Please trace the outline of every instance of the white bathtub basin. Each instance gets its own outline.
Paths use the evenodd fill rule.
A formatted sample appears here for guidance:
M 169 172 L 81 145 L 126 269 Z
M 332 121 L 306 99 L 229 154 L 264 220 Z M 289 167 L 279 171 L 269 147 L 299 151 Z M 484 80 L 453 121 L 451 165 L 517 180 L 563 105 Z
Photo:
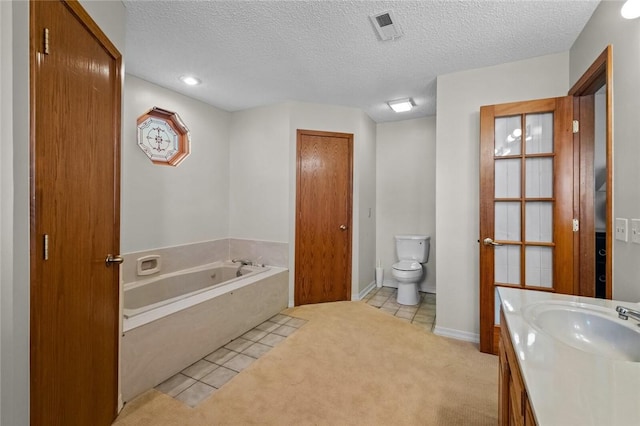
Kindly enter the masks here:
M 542 303 L 532 303 L 522 308 L 523 318 L 538 330 L 577 349 L 606 357 L 625 361 L 640 362 L 640 328 L 634 319 L 625 320 L 619 319 L 615 310 L 598 306 L 572 302 L 549 301 Z

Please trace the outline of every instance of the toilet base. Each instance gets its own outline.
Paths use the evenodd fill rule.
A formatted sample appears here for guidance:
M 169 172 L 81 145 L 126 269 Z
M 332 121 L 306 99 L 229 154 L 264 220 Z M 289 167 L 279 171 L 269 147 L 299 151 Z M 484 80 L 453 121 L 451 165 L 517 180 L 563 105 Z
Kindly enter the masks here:
M 398 283 L 397 303 L 404 305 L 417 305 L 420 299 L 419 296 L 417 283 Z

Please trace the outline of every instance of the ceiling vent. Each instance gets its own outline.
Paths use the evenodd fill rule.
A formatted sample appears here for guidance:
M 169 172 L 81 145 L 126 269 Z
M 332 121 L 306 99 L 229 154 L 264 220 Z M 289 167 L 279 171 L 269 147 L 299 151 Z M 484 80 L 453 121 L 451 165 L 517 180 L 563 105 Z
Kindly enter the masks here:
M 395 39 L 403 35 L 402 30 L 396 22 L 395 18 L 392 11 L 388 11 L 380 13 L 369 16 L 381 40 L 385 41 Z

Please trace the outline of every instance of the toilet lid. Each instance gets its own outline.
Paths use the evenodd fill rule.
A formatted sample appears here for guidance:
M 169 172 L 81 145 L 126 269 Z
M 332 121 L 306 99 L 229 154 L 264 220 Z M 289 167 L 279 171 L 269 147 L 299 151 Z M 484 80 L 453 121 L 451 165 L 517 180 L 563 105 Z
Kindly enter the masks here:
M 403 260 L 401 261 L 396 263 L 392 265 L 392 268 L 397 270 L 408 271 L 412 271 L 421 270 L 422 268 L 421 264 L 419 262 L 410 260 Z

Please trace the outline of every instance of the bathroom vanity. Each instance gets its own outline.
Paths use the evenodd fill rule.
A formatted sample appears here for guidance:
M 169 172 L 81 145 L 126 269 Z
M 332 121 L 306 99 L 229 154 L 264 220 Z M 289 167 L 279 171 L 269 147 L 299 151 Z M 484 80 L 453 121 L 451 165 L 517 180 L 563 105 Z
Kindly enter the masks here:
M 501 334 L 499 354 L 499 425 L 587 425 L 638 424 L 640 417 L 640 329 L 633 318 L 625 320 L 619 318 L 615 309 L 619 304 L 633 309 L 639 309 L 638 304 L 510 288 L 498 288 L 501 301 Z
M 501 311 L 501 324 L 506 325 L 501 327 L 501 332 L 499 350 L 499 423 L 501 426 L 516 425 L 536 425 L 536 423 L 522 378 L 522 374 L 520 370 L 506 324 L 502 310 Z

